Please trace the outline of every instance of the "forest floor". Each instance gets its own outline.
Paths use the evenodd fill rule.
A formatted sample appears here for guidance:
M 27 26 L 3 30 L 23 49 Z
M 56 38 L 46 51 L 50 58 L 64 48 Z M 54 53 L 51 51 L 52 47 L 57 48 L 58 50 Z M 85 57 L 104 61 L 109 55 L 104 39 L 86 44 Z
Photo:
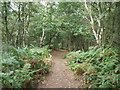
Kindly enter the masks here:
M 38 88 L 82 88 L 84 84 L 83 83 L 84 78 L 81 76 L 80 80 L 78 80 L 76 75 L 75 75 L 73 71 L 69 70 L 67 64 L 67 60 L 62 58 L 64 57 L 64 54 L 65 56 L 68 52 L 64 50 L 60 50 L 58 51 L 54 51 L 52 52 L 53 60 L 52 70 L 51 73 L 50 73 L 47 75 L 44 83 L 40 83 L 38 84 Z

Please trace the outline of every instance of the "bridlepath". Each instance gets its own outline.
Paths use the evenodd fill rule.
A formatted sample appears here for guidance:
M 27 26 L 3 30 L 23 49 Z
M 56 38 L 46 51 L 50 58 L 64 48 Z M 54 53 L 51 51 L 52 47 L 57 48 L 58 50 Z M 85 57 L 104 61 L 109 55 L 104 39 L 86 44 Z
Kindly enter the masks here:
M 53 51 L 52 54 L 53 58 L 52 56 L 53 59 L 52 72 L 47 75 L 44 83 L 43 84 L 39 83 L 38 88 L 82 88 L 83 84 L 83 81 L 81 77 L 81 80 L 77 80 L 75 79 L 76 77 L 74 73 L 72 72 L 74 71 L 69 70 L 68 66 L 66 65 L 67 61 L 66 59 L 63 59 L 63 56 L 68 53 L 68 52 L 64 50 L 61 50 L 57 51 Z

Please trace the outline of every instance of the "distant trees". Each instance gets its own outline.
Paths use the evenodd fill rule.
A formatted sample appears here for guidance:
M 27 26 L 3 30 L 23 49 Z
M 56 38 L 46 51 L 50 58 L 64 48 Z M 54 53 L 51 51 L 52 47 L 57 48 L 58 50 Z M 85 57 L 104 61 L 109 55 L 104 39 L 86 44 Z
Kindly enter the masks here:
M 1 17 L 2 33 L 2 39 L 3 43 L 8 44 L 10 44 L 16 47 L 21 47 L 28 46 L 31 44 L 36 45 L 41 47 L 45 45 L 47 45 L 52 48 L 59 48 L 71 50 L 76 50 L 80 49 L 86 51 L 87 50 L 89 46 L 97 44 L 98 46 L 102 46 L 107 44 L 112 45 L 115 43 L 120 43 L 118 42 L 117 42 L 119 35 L 119 26 L 120 22 L 119 17 L 119 7 L 120 3 L 106 3 L 108 2 L 99 3 L 85 2 L 87 1 L 81 3 L 71 2 L 61 2 L 57 3 L 53 2 L 48 2 L 44 4 L 36 2 L 27 2 L 29 3 L 21 2 L 6 2 L 0 3 L 1 9 L 2 19 Z
M 117 15 L 115 14 L 115 10 L 116 11 L 118 7 L 116 7 L 116 3 L 99 3 L 101 2 L 95 3 L 89 3 L 85 2 L 85 7 L 88 14 L 88 18 L 86 15 L 86 19 L 90 22 L 90 25 L 92 29 L 93 34 L 96 40 L 96 43 L 100 46 L 104 45 L 102 44 L 107 44 L 107 43 L 112 45 L 115 37 L 115 35 L 116 28 L 114 25 L 116 25 L 114 24 L 115 22 L 115 18 Z M 116 24 L 117 25 L 119 25 L 119 23 Z M 86 13 L 85 11 L 84 13 Z
M 30 19 L 30 3 L 15 3 L 5 2 L 1 4 L 2 6 L 2 12 L 1 10 L 2 16 L 2 23 L 3 21 L 2 25 L 4 26 L 2 29 L 3 35 L 2 33 L 3 38 L 3 42 L 8 43 L 6 44 L 10 44 L 16 47 L 21 47 L 26 45 L 27 41 L 26 42 L 27 38 L 26 39 L 27 35 Z

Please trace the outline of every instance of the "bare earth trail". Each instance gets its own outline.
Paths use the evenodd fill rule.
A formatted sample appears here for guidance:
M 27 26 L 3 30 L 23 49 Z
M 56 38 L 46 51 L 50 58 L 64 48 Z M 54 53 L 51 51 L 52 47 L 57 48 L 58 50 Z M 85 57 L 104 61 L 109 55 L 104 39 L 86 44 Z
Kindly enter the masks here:
M 82 81 L 75 80 L 75 76 L 73 72 L 67 68 L 69 67 L 65 65 L 67 60 L 62 58 L 64 57 L 63 56 L 68 53 L 66 52 L 68 51 L 53 51 L 52 53 L 53 59 L 53 63 L 54 61 L 52 68 L 52 72 L 46 76 L 46 79 L 44 84 L 41 84 L 41 82 L 38 86 L 38 88 L 82 88 Z

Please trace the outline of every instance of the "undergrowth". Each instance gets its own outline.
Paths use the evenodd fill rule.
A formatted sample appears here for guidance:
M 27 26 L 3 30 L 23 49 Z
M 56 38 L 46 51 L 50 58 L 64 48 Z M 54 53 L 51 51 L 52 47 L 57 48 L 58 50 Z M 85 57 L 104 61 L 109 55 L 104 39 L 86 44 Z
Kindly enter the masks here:
M 71 70 L 75 71 L 78 75 L 86 75 L 87 77 L 87 79 L 85 83 L 86 83 L 89 85 L 84 87 L 93 88 L 120 88 L 120 60 L 118 58 L 117 50 L 113 48 L 102 48 L 94 47 L 90 47 L 88 51 L 85 52 L 83 51 L 70 52 L 66 57 L 67 57 L 69 65 Z
M 29 83 L 31 86 L 31 81 L 36 80 L 42 80 L 44 79 L 44 75 L 48 73 L 50 71 L 51 63 L 51 55 L 49 54 L 50 50 L 49 50 L 45 47 L 41 48 L 37 47 L 32 47 L 18 48 L 18 49 L 12 46 L 5 46 L 4 45 L 3 50 L 2 60 L 0 60 L 0 63 L 2 63 L 2 73 L 0 73 L 0 76 L 2 79 L 3 88 L 26 88 Z

